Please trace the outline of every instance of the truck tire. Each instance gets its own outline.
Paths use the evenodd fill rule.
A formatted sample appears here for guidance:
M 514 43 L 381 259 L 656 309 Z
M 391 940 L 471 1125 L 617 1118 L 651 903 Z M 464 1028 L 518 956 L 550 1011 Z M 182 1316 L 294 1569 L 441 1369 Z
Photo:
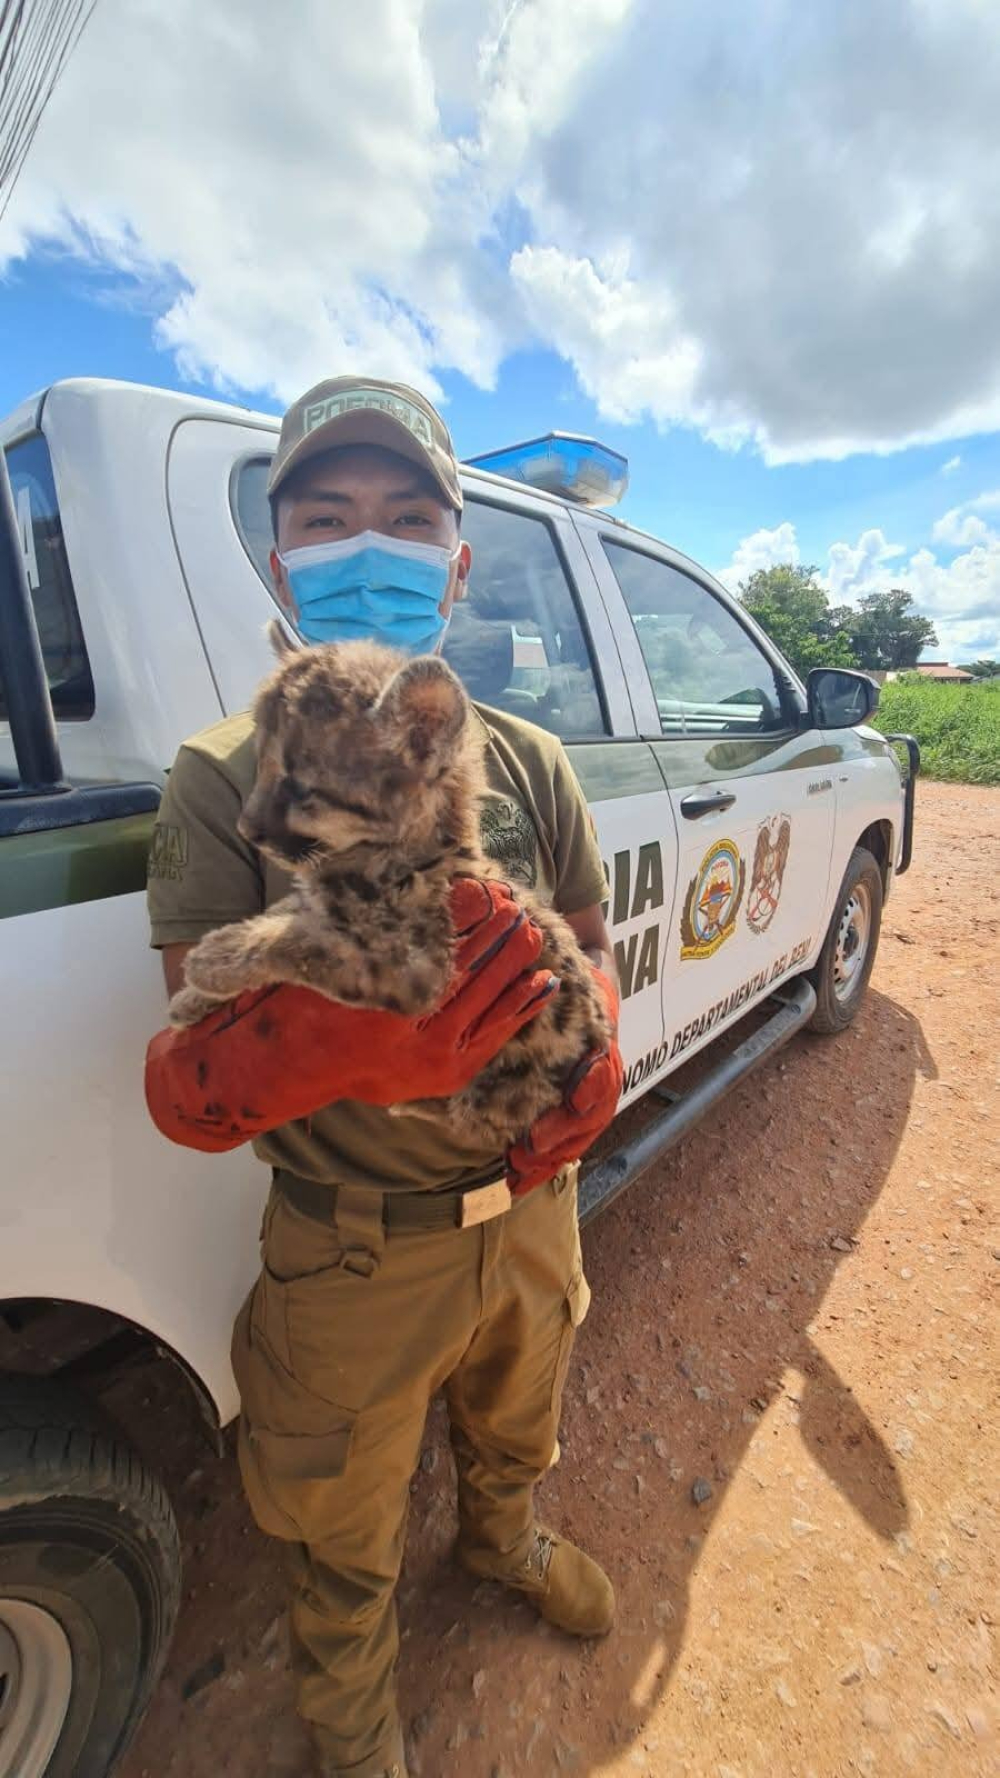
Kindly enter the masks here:
M 178 1531 L 163 1486 L 88 1402 L 57 1384 L 33 1377 L 0 1376 L 0 1778 L 105 1778 L 114 1770 L 145 1708 L 165 1656 L 179 1602 L 181 1565 Z
M 821 1035 L 840 1033 L 852 1023 L 864 996 L 878 947 L 883 903 L 882 875 L 875 859 L 865 848 L 858 847 L 852 852 L 819 960 L 809 976 L 817 995 L 817 1007 L 810 1024 L 810 1029 Z

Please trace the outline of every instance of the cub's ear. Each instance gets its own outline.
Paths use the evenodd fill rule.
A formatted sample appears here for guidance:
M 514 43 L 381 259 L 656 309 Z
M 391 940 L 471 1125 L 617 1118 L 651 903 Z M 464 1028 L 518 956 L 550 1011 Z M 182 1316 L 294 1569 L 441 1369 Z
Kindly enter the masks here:
M 467 694 L 451 668 L 437 657 L 418 657 L 403 666 L 386 685 L 372 711 L 372 716 L 403 760 L 422 768 L 440 762 L 462 734 L 470 708 Z
M 278 618 L 273 618 L 268 621 L 267 628 L 267 634 L 272 649 L 277 659 L 281 661 L 300 650 L 301 644 L 290 636 L 283 623 Z

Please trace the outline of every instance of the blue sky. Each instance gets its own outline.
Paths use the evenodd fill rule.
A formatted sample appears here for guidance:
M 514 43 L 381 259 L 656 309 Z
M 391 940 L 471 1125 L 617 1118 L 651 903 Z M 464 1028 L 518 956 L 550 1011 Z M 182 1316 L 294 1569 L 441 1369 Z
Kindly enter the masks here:
M 7 349 L 0 361 L 0 411 L 61 375 L 109 375 L 224 396 L 275 410 L 314 379 L 350 367 L 409 378 L 439 398 L 464 457 L 553 428 L 595 434 L 629 457 L 632 485 L 621 512 L 730 579 L 779 559 L 817 563 L 837 604 L 898 583 L 939 626 L 939 659 L 1000 650 L 1000 428 L 1000 157 L 995 126 L 1000 89 L 1000 18 L 966 0 L 872 0 L 863 24 L 829 0 L 803 12 L 780 0 L 748 22 L 735 0 L 721 0 L 711 17 L 642 0 L 478 0 L 372 0 L 362 22 L 317 0 L 296 0 L 310 26 L 297 46 L 265 0 L 220 0 L 207 19 L 195 0 L 103 1 L 49 110 L 0 234 L 0 310 Z M 338 70 L 337 107 L 321 77 L 324 46 Z M 655 71 L 667 58 L 677 81 L 668 105 Z M 942 76 L 963 76 L 953 105 Z

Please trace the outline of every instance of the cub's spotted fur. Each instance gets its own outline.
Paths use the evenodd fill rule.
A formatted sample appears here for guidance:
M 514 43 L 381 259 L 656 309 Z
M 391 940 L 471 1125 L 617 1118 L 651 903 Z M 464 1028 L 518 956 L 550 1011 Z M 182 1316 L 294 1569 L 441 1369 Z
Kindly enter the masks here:
M 186 986 L 171 1002 L 171 1022 L 186 1026 L 242 991 L 281 981 L 306 985 L 340 1002 L 423 1015 L 440 1002 L 452 973 L 454 943 L 449 910 L 450 881 L 457 875 L 500 876 L 479 845 L 479 804 L 486 780 L 481 735 L 462 684 L 439 658 L 408 660 L 374 642 L 292 649 L 274 624 L 271 635 L 280 663 L 255 699 L 257 777 L 238 824 L 242 836 L 295 874 L 292 892 L 264 914 L 210 933 L 187 955 Z M 558 978 L 561 990 L 461 1095 L 432 1107 L 461 1132 L 504 1146 L 559 1100 L 568 1075 L 585 1053 L 609 1043 L 609 1023 L 589 968 L 566 921 L 519 889 L 516 896 L 537 922 L 545 939 L 539 964 Z

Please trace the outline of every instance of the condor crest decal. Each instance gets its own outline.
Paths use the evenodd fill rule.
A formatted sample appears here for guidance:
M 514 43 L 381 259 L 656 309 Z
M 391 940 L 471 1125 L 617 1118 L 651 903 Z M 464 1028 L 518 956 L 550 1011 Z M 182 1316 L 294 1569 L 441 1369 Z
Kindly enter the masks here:
M 779 901 L 790 848 L 791 822 L 785 814 L 769 818 L 760 824 L 756 842 L 752 875 L 746 910 L 747 924 L 755 934 L 761 935 L 768 929 L 774 917 Z

